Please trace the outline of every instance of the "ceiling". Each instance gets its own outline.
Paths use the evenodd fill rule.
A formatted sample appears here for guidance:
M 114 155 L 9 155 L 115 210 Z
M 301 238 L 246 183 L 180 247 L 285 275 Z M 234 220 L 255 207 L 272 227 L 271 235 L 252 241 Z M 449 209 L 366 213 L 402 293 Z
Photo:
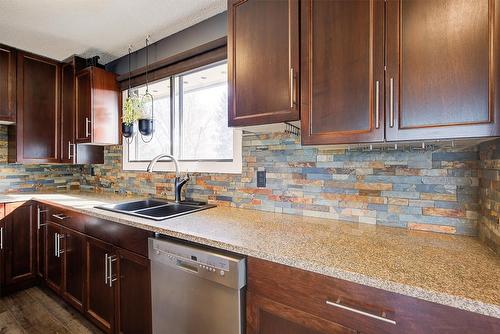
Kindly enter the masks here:
M 152 43 L 226 10 L 227 0 L 70 0 L 0 0 L 0 42 L 14 47 L 60 60 L 75 54 L 87 57 L 99 55 L 101 63 L 106 63 L 126 54 L 131 43 L 136 50 L 144 46 L 146 35 L 150 34 Z

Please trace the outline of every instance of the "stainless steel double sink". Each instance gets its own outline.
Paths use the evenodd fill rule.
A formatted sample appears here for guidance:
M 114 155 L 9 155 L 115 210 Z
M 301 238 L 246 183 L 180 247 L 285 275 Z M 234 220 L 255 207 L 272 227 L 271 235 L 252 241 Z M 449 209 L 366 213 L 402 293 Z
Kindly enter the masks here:
M 144 200 L 98 206 L 96 208 L 129 215 L 158 221 L 183 215 L 215 207 L 215 205 L 208 204 L 200 202 L 188 202 L 190 201 L 174 202 L 157 199 L 148 199 Z

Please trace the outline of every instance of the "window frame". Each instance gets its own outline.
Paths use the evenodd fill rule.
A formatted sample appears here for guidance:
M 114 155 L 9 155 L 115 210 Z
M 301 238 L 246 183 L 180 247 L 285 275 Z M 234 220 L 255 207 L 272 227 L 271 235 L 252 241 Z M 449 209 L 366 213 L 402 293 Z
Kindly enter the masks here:
M 170 95 L 171 97 L 170 106 L 171 130 L 175 127 L 175 124 L 182 124 L 174 117 L 182 117 L 180 109 L 176 114 L 175 107 L 176 102 L 175 95 L 175 81 L 178 77 L 218 65 L 227 61 L 227 56 L 226 47 L 222 47 L 170 66 L 167 66 L 156 71 L 150 77 L 155 81 L 169 79 L 171 87 Z M 242 174 L 242 130 L 233 128 L 233 159 L 194 160 L 190 159 L 184 160 L 179 159 L 179 169 L 184 172 L 199 173 L 221 173 Z M 122 155 L 122 169 L 125 171 L 145 171 L 150 161 L 129 161 L 129 145 L 125 139 L 122 143 L 123 150 Z M 171 172 L 175 170 L 172 162 L 167 159 L 159 161 L 155 167 L 155 171 Z M 180 133 L 175 133 L 171 131 L 171 152 L 177 157 L 181 152 L 175 152 L 175 142 L 180 140 Z M 133 80 L 133 87 L 142 86 L 145 82 L 144 77 L 142 75 Z M 122 82 L 122 98 L 124 93 L 128 89 L 128 85 Z

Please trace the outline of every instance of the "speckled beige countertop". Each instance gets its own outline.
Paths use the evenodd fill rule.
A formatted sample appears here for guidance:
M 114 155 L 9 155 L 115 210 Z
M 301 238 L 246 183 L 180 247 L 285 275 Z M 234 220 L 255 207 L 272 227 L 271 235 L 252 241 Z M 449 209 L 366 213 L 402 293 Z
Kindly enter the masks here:
M 476 238 L 421 232 L 364 224 L 356 224 L 326 219 L 297 216 L 223 207 L 214 208 L 159 222 L 96 209 L 94 205 L 127 201 L 132 198 L 105 194 L 81 193 L 56 194 L 44 194 L 0 195 L 0 202 L 11 202 L 33 199 L 65 206 L 89 215 L 238 253 L 259 258 L 398 293 L 495 317 L 500 318 L 500 259 Z

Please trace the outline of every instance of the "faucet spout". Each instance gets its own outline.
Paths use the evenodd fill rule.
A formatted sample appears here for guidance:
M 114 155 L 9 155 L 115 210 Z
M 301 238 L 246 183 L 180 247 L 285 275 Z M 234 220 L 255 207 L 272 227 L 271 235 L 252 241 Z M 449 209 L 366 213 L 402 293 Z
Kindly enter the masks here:
M 147 168 L 147 172 L 152 173 L 155 165 L 157 164 L 160 159 L 165 158 L 169 158 L 174 163 L 176 172 L 176 176 L 174 182 L 174 190 L 175 202 L 181 202 L 181 196 L 182 188 L 190 179 L 189 174 L 182 178 L 181 179 L 179 169 L 178 162 L 175 157 L 169 154 L 160 154 L 151 160 Z
M 176 172 L 176 177 L 180 177 L 178 162 L 175 157 L 169 154 L 161 154 L 152 159 L 147 168 L 147 172 L 151 173 L 152 172 L 153 172 L 154 167 L 160 159 L 165 158 L 170 158 L 170 160 L 174 163 Z

